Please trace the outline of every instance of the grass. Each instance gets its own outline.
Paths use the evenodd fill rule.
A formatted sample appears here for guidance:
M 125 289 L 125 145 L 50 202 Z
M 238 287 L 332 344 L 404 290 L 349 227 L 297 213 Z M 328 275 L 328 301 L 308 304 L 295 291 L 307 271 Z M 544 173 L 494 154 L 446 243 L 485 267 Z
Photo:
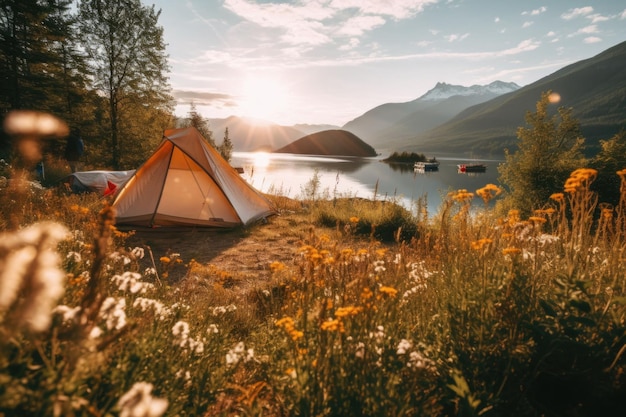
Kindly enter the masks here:
M 623 260 L 626 247 L 626 173 L 621 171 L 622 196 L 616 208 L 599 204 L 590 186 L 595 177 L 593 170 L 580 170 L 533 216 L 523 219 L 514 209 L 502 215 L 476 199 L 497 199 L 498 187 L 450 192 L 437 213 L 429 216 L 420 209 L 417 216 L 391 201 L 317 197 L 315 179 L 304 189 L 301 201 L 270 195 L 281 216 L 271 219 L 295 244 L 283 249 L 293 254 L 290 262 L 268 262 L 271 278 L 234 286 L 235 281 L 249 278 L 213 265 L 179 261 L 175 254 L 157 254 L 153 268 L 145 268 L 146 250 L 125 245 L 133 237 L 115 229 L 112 210 L 94 195 L 69 195 L 60 190 L 31 188 L 24 183 L 6 182 L 0 187 L 0 287 L 0 415 L 149 416 L 247 415 L 252 416 L 440 415 L 445 416 L 574 416 L 623 415 L 625 411 L 626 273 Z M 271 227 L 260 224 L 242 232 L 269 243 L 278 237 Z M 166 271 L 185 267 L 185 278 L 169 282 Z

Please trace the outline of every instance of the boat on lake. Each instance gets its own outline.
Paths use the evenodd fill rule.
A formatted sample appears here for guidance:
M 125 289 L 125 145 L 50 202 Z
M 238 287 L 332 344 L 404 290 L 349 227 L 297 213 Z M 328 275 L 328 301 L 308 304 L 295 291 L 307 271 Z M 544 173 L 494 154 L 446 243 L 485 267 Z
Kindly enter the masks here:
M 458 169 L 458 172 L 463 173 L 479 173 L 486 172 L 487 166 L 487 165 L 480 163 L 467 163 L 465 164 L 459 164 L 457 165 Z
M 414 163 L 414 169 L 417 171 L 434 171 L 438 170 L 440 162 L 435 159 L 437 158 L 433 158 L 426 161 L 419 161 Z

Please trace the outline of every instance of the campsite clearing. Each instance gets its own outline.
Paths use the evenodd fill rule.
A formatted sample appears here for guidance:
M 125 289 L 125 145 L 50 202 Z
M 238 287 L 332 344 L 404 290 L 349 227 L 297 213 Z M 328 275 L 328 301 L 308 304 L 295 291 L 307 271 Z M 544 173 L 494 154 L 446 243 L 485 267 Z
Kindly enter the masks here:
M 310 223 L 307 217 L 295 214 L 283 217 L 279 215 L 268 218 L 267 222 L 252 225 L 247 228 L 223 229 L 190 228 L 186 230 L 169 231 L 165 228 L 149 231 L 137 231 L 126 242 L 127 248 L 142 247 L 152 253 L 155 265 L 147 251 L 143 261 L 146 267 L 154 266 L 161 274 L 166 267 L 159 261 L 161 257 L 177 254 L 183 262 L 177 265 L 170 266 L 168 280 L 173 283 L 181 280 L 187 273 L 187 267 L 192 259 L 202 266 L 209 266 L 218 271 L 228 272 L 230 282 L 238 286 L 269 279 L 271 273 L 269 265 L 273 262 L 291 262 L 300 244 L 305 240 Z

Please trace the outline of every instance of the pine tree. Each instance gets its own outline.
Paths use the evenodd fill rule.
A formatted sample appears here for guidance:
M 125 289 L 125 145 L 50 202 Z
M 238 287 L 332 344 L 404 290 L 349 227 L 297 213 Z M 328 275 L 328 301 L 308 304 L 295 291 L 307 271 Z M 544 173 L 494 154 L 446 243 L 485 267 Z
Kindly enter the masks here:
M 222 143 L 219 148 L 220 153 L 221 155 L 225 160 L 230 162 L 232 155 L 233 145 L 229 137 L 229 131 L 227 126 L 225 129 L 224 138 Z
M 183 127 L 195 127 L 207 141 L 212 147 L 216 148 L 216 144 L 210 127 L 208 119 L 205 118 L 197 111 L 195 103 L 192 101 L 190 105 L 190 110 L 188 114 L 187 120 L 183 122 Z
M 65 118 L 72 112 L 67 105 L 67 93 L 81 87 L 85 76 L 68 63 L 78 62 L 80 55 L 70 45 L 73 40 L 74 29 L 70 10 L 71 0 L 62 0 L 45 2 L 34 0 L 4 0 L 0 9 L 0 93 L 0 116 L 12 109 L 28 109 L 51 112 Z

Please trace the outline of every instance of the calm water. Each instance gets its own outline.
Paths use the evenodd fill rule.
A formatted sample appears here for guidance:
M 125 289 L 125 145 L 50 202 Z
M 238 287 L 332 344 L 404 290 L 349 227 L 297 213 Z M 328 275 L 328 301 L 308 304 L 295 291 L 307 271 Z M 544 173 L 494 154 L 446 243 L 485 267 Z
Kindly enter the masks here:
M 407 208 L 411 208 L 420 197 L 426 196 L 429 213 L 435 213 L 441 204 L 442 198 L 449 190 L 466 189 L 471 193 L 489 183 L 498 184 L 497 165 L 503 161 L 497 160 L 471 160 L 487 164 L 486 173 L 468 174 L 458 174 L 457 164 L 469 162 L 467 159 L 444 158 L 437 157 L 441 164 L 437 172 L 417 173 L 407 166 L 394 166 L 381 162 L 379 158 L 356 158 L 307 156 L 288 154 L 277 154 L 234 152 L 231 162 L 233 166 L 244 168 L 243 177 L 258 190 L 296 198 L 304 196 L 304 191 L 316 172 L 320 180 L 320 192 L 340 196 L 358 197 L 371 199 L 396 198 Z

